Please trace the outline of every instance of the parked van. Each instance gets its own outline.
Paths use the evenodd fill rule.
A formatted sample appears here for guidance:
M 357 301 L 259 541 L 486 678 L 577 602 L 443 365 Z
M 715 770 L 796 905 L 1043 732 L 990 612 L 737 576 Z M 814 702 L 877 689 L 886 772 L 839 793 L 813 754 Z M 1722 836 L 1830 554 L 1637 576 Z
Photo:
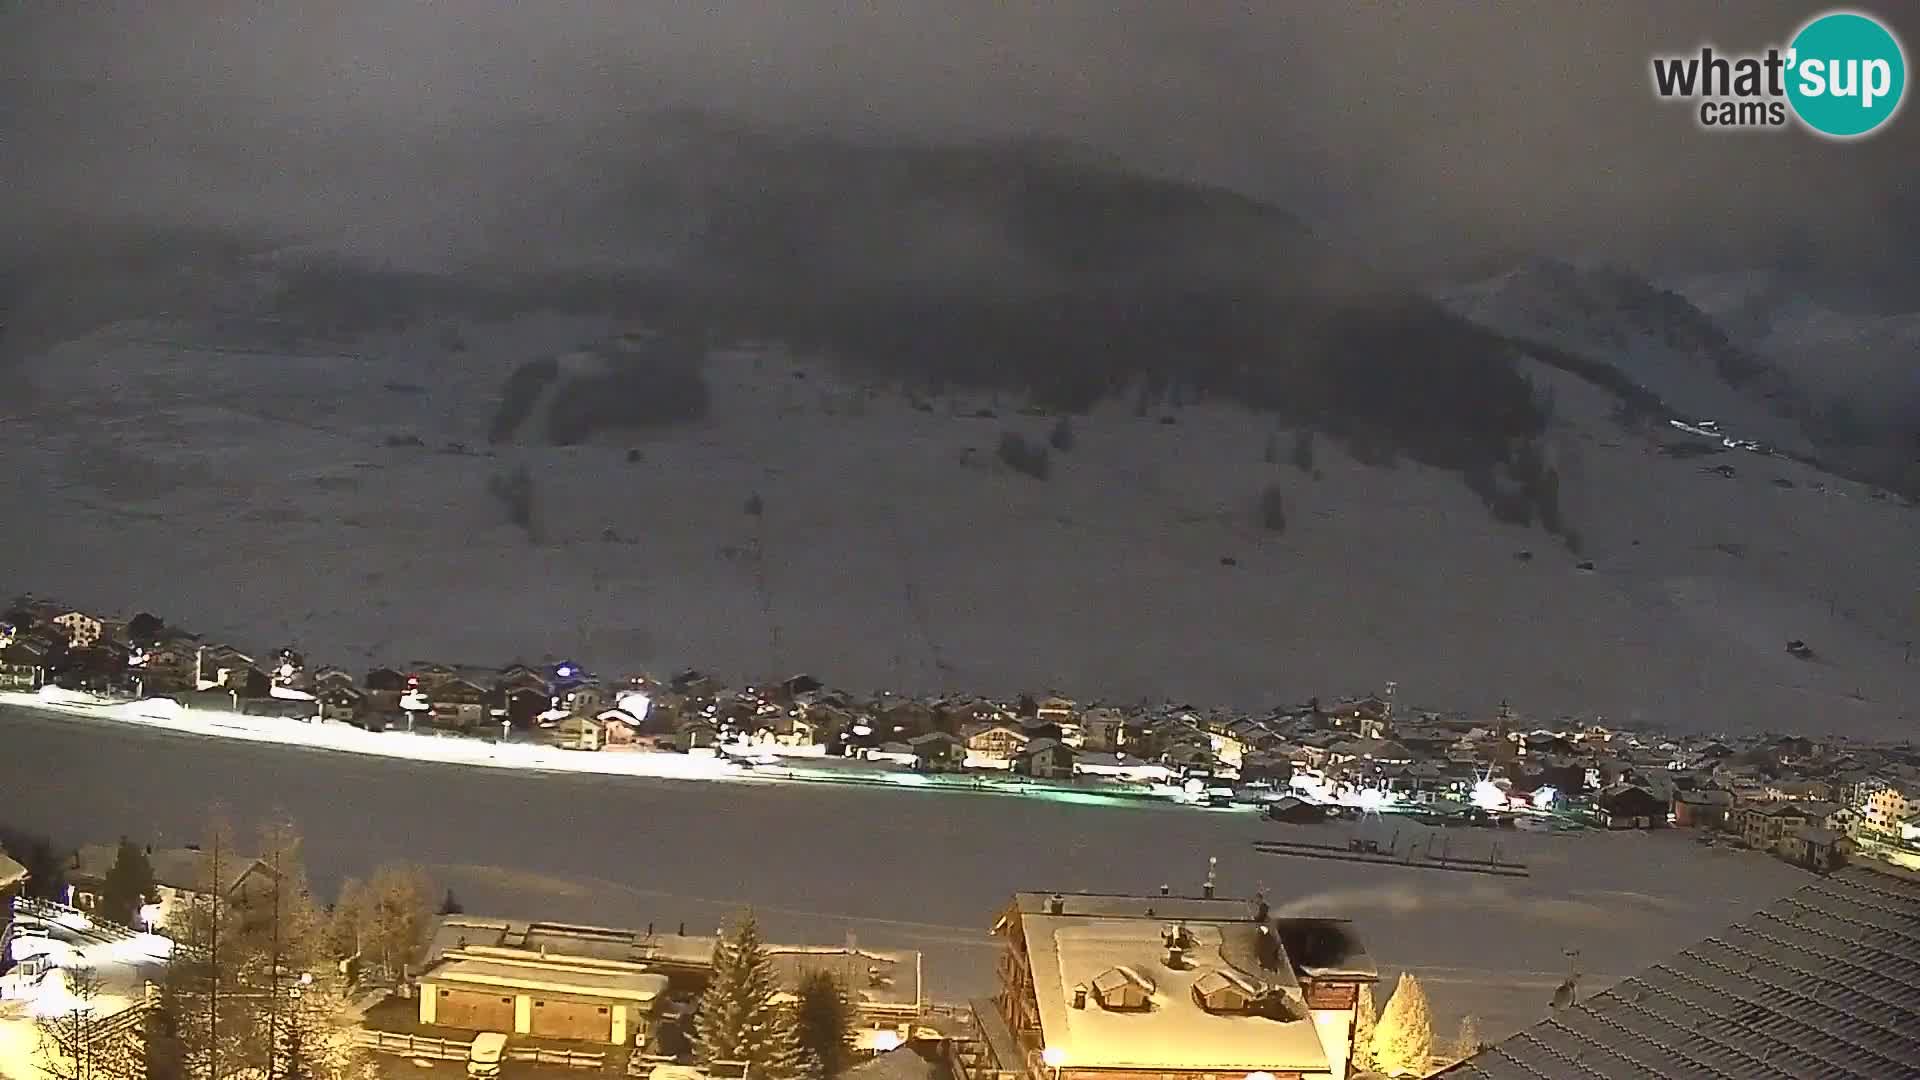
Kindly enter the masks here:
M 508 1037 L 503 1033 L 485 1032 L 476 1035 L 472 1041 L 467 1069 L 468 1076 L 475 1079 L 499 1077 Z

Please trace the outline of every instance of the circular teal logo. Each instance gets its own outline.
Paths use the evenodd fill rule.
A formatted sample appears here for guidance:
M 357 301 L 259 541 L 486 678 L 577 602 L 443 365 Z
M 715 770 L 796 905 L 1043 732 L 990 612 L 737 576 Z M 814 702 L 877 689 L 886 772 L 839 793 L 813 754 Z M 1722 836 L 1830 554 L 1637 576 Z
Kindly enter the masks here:
M 1799 119 L 1814 131 L 1833 138 L 1853 138 L 1874 131 L 1893 117 L 1902 100 L 1905 83 L 1905 61 L 1901 46 L 1890 30 L 1871 17 L 1852 12 L 1835 12 L 1817 17 L 1802 28 L 1790 44 L 1787 96 Z

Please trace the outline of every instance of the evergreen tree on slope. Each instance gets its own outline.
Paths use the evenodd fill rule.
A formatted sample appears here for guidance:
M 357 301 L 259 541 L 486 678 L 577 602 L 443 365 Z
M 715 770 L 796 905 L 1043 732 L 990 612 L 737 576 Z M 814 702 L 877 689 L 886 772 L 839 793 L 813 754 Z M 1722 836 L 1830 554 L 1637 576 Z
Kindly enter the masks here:
M 819 1069 L 801 1049 L 791 1015 L 773 1000 L 779 989 L 751 912 L 743 916 L 730 939 L 723 934 L 716 942 L 710 981 L 700 1000 L 694 1044 L 696 1060 L 703 1068 L 722 1061 L 746 1062 L 748 1080 L 813 1080 Z
M 1433 1034 L 1430 1006 L 1422 988 L 1412 974 L 1403 972 L 1392 997 L 1379 1019 L 1373 1047 L 1377 1070 L 1392 1076 L 1425 1076 L 1430 1068 L 1433 1049 Z

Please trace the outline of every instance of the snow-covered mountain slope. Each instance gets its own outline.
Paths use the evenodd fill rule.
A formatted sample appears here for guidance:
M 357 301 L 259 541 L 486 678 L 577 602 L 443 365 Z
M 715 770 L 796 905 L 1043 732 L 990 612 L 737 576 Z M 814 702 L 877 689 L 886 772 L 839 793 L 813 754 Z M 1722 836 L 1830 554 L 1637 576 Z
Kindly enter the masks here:
M 1008 471 L 994 456 L 1004 430 L 1044 440 L 1054 421 L 984 397 L 912 399 L 772 349 L 714 354 L 703 369 L 712 405 L 701 420 L 564 447 L 486 442 L 504 378 L 529 357 L 564 354 L 625 328 L 573 317 L 534 315 L 456 327 L 437 322 L 302 352 L 236 348 L 247 332 L 234 322 L 122 322 L 45 351 L 26 362 L 38 406 L 0 424 L 0 510 L 11 523 L 0 582 L 92 607 L 154 611 L 210 636 L 265 650 L 287 642 L 347 667 L 426 657 L 482 663 L 572 655 L 608 671 L 702 666 L 742 680 L 806 670 L 853 688 L 1012 690 L 1051 687 L 1088 698 L 1168 697 L 1256 706 L 1400 682 L 1404 699 L 1439 706 L 1639 719 L 1684 727 L 1907 732 L 1920 674 L 1901 643 L 1919 635 L 1920 512 L 1781 460 L 1745 454 L 1687 460 L 1660 452 L 1663 436 L 1615 428 L 1607 395 L 1549 368 L 1530 372 L 1558 398 L 1552 448 L 1568 518 L 1585 540 L 1578 557 L 1538 531 L 1497 524 L 1452 472 L 1359 466 L 1321 441 L 1312 473 L 1262 460 L 1273 420 L 1215 402 L 1136 415 L 1122 403 L 1074 419 L 1072 451 L 1053 453 L 1046 481 Z M 489 482 L 524 465 L 533 491 L 533 532 L 511 525 Z M 1255 511 L 1269 484 L 1285 495 L 1286 532 L 1263 531 Z M 1811 662 L 1785 653 L 1789 638 L 1815 648 Z M 1726 460 L 1731 479 L 1702 467 Z
M 1677 292 L 1663 289 L 1628 271 L 1609 266 L 1581 266 L 1538 257 L 1488 279 L 1441 293 L 1443 303 L 1470 320 L 1517 339 L 1542 343 L 1608 365 L 1685 416 L 1709 420 L 1775 446 L 1807 453 L 1812 447 L 1784 397 L 1792 392 L 1761 358 L 1731 338 L 1715 320 Z
M 1860 418 L 1869 422 L 1915 423 L 1920 416 L 1920 312 L 1886 314 L 1840 310 L 1817 301 L 1789 281 L 1761 271 L 1691 277 L 1675 287 L 1771 365 L 1843 402 Z

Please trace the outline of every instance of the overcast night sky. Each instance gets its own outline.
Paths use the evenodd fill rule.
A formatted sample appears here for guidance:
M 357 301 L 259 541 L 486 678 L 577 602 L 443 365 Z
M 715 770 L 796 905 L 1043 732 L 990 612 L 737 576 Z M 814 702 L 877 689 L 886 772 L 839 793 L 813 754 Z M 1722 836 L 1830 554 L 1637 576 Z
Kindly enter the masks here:
M 351 0 L 266 13 L 253 3 L 184 0 L 170 4 L 13 4 L 0 21 L 6 180 L 14 212 L 63 211 L 222 224 L 271 224 L 378 244 L 389 257 L 434 263 L 463 250 L 463 219 L 524 212 L 581 166 L 568 149 L 617 139 L 622 112 L 685 104 L 839 133 L 945 138 L 1013 131 L 1068 136 L 1147 169 L 1225 184 L 1286 205 L 1330 234 L 1349 236 L 1384 260 L 1422 267 L 1521 248 L 1623 258 L 1647 266 L 1811 264 L 1838 282 L 1906 272 L 1920 204 L 1909 191 L 1916 144 L 1911 116 L 1862 144 L 1832 145 L 1798 131 L 1712 137 L 1696 130 L 1685 106 L 1655 103 L 1646 76 L 1650 52 L 1781 43 L 1815 8 L 1770 1 L 1725 7 L 1640 0 L 1604 5 L 1180 4 L 1060 0 L 1034 5 L 797 2 L 690 5 L 647 3 L 400 3 Z M 456 177 L 422 173 L 429 149 Z

